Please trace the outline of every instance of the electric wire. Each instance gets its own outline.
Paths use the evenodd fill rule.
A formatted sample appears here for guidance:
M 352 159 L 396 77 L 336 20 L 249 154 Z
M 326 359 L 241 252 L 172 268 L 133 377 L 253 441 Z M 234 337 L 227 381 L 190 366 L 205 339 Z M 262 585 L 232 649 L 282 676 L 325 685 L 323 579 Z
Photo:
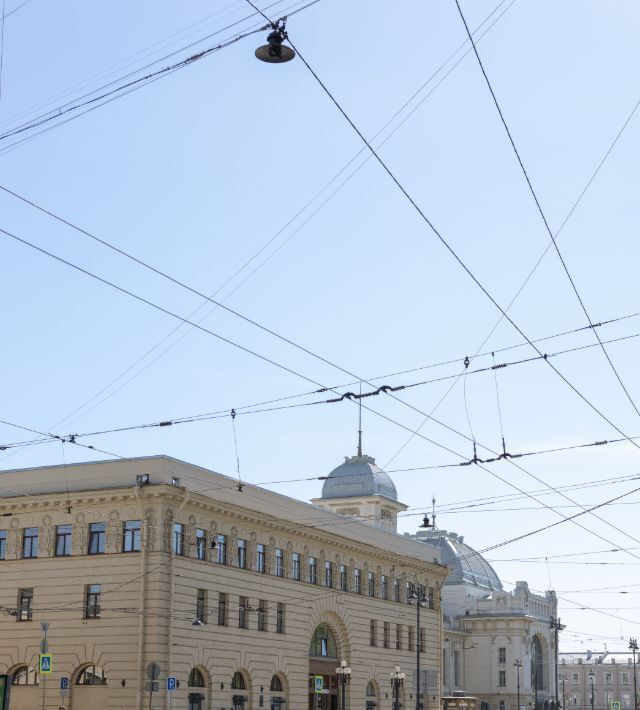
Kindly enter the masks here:
M 500 118 L 518 162 L 543 223 L 576 297 L 589 324 L 594 324 L 574 281 L 560 250 L 541 204 L 514 140 L 512 133 L 507 123 L 493 87 L 483 63 L 461 7 L 459 0 L 454 0 L 467 34 L 468 39 L 471 44 L 478 63 Z M 640 412 L 631 395 L 609 355 L 595 328 L 593 332 L 620 386 L 636 413 L 640 416 Z

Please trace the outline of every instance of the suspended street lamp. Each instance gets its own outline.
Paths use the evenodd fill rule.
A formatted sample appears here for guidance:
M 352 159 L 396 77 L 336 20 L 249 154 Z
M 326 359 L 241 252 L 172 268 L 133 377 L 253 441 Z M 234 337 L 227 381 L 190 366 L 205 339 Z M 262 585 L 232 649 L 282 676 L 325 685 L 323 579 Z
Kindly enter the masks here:
M 267 44 L 262 46 L 255 50 L 255 56 L 260 60 L 269 63 L 284 63 L 292 60 L 295 56 L 295 51 L 282 43 L 287 39 L 286 24 L 286 16 L 271 24 L 271 31 L 267 38 Z

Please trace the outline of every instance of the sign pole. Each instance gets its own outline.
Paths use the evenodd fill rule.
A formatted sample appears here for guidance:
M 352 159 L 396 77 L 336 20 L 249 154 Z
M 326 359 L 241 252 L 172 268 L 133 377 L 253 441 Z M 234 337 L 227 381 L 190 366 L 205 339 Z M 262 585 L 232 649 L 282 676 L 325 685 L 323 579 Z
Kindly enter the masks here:
M 47 634 L 49 626 L 49 622 L 41 622 L 41 628 L 43 632 L 44 636 L 41 645 L 41 654 L 45 654 L 48 653 L 48 647 Z M 46 674 L 40 672 L 42 683 L 42 710 L 46 710 Z M 42 670 L 40 667 L 40 671 Z

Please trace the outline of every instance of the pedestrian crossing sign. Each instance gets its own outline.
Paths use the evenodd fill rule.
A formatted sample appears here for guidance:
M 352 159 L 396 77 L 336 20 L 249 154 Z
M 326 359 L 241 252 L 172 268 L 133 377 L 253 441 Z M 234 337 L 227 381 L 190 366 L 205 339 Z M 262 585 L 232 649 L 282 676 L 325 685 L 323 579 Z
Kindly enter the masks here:
M 52 673 L 52 654 L 40 654 L 39 659 L 39 673 L 44 675 Z
M 323 690 L 323 676 L 319 675 L 315 675 L 314 678 L 314 693 L 319 694 L 321 694 Z

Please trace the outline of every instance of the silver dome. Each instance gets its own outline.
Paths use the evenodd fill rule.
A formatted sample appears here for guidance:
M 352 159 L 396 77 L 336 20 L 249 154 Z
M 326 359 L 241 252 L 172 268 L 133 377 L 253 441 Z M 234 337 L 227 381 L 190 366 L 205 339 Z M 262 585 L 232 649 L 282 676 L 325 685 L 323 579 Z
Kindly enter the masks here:
M 398 500 L 396 488 L 388 474 L 375 464 L 375 459 L 369 456 L 364 455 L 360 456 L 345 457 L 345 462 L 333 470 L 323 484 L 321 499 L 356 497 L 379 495 L 394 501 Z
M 476 551 L 464 542 L 464 537 L 444 530 L 436 530 L 434 531 L 421 531 L 415 536 L 418 540 L 439 548 L 441 552 L 441 561 L 449 567 L 450 572 L 445 581 L 445 585 L 458 584 L 469 584 L 490 590 L 502 590 L 503 586 L 492 566 Z

